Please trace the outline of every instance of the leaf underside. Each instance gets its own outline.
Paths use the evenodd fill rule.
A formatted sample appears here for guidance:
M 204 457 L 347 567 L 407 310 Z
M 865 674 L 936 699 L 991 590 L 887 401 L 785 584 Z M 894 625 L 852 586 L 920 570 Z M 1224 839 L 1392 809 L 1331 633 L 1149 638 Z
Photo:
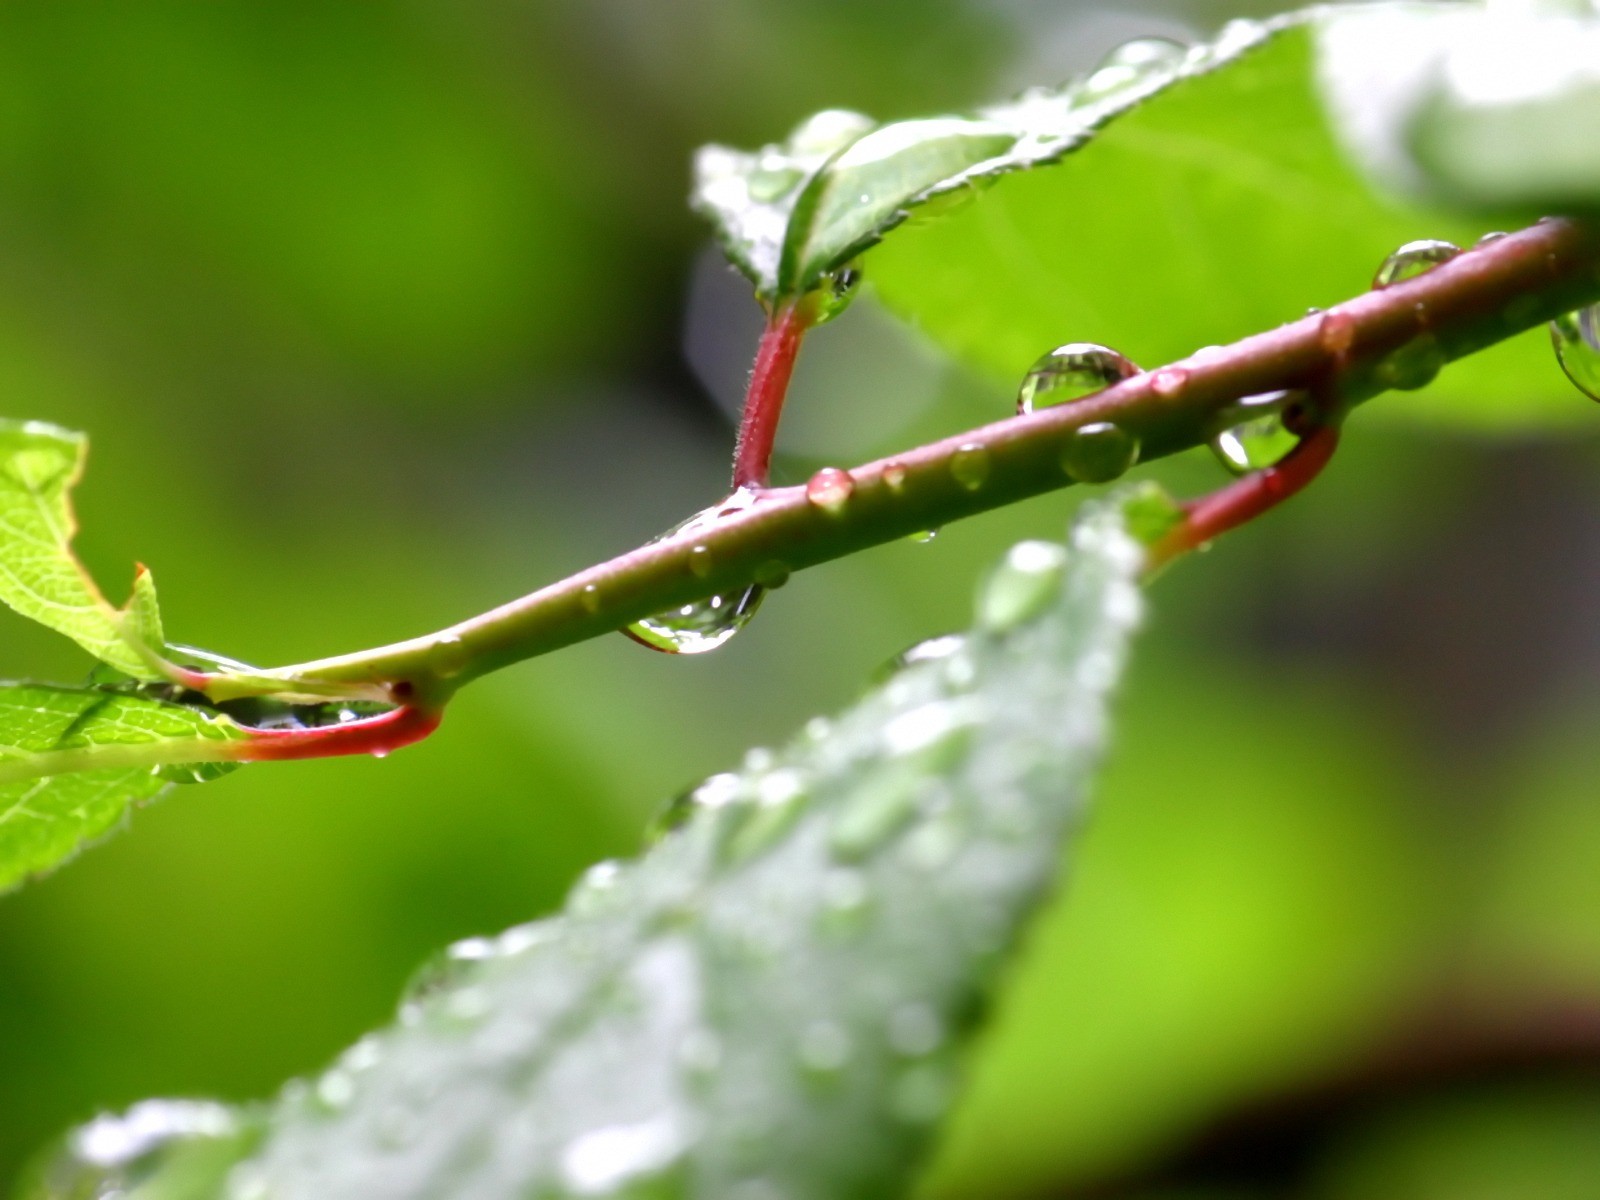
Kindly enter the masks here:
M 556 918 L 460 945 L 405 1001 L 398 1024 L 354 1046 L 333 1070 L 214 1138 L 250 1129 L 263 1145 L 229 1175 L 229 1196 L 502 1199 L 513 1197 L 781 1195 L 796 1200 L 903 1195 L 956 1084 L 959 1055 L 999 967 L 1051 881 L 1105 736 L 1105 703 L 1142 604 L 1135 582 L 1143 557 L 1116 504 L 1101 505 L 1077 525 L 1068 550 L 1037 542 L 1015 550 L 980 598 L 980 627 L 967 638 L 938 639 L 837 721 L 818 723 L 776 755 L 754 751 L 740 771 L 704 783 L 686 821 L 636 862 L 592 869 Z M 223 1195 L 224 1185 L 176 1192 L 158 1155 L 109 1174 L 61 1159 L 41 1195 L 66 1196 L 87 1181 L 144 1182 L 138 1200 Z M 190 1136 L 167 1148 L 191 1163 L 198 1139 Z

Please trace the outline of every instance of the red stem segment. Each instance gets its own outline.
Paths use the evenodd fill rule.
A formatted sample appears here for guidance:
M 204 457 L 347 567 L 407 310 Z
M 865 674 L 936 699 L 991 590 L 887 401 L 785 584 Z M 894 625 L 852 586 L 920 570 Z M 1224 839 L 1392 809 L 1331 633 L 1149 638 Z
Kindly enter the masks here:
M 811 322 L 801 304 L 792 303 L 773 311 L 760 341 L 748 386 L 736 445 L 732 481 L 734 488 L 765 486 L 768 480 L 771 458 L 780 416 L 800 344 Z
M 1149 569 L 1155 571 L 1175 558 L 1264 513 L 1301 491 L 1318 477 L 1331 458 L 1338 444 L 1338 428 L 1327 424 L 1309 432 L 1281 462 L 1248 475 L 1219 490 L 1185 505 L 1185 518 L 1149 550 Z
M 283 761 L 364 754 L 382 757 L 392 751 L 422 740 L 439 726 L 443 714 L 438 709 L 404 706 L 374 716 L 334 725 L 297 729 L 251 729 L 248 742 L 238 755 L 239 761 Z

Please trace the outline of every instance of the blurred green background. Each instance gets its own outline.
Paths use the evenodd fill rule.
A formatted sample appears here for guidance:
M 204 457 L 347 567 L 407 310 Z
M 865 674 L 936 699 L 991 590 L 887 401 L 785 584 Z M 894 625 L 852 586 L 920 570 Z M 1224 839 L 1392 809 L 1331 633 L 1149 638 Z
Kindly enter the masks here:
M 95 449 L 80 499 L 83 553 L 115 594 L 139 559 L 154 568 L 175 637 L 267 664 L 355 648 L 437 627 L 635 544 L 719 495 L 757 312 L 684 205 L 692 147 L 709 139 L 757 145 L 821 106 L 853 106 L 885 118 L 965 105 L 1078 71 L 1128 35 L 1205 29 L 1236 10 L 1198 2 L 1133 8 L 1022 0 L 554 0 L 480 5 L 18 1 L 0 11 L 0 412 L 90 430 Z M 1473 441 L 1361 414 L 1333 471 L 1306 498 L 1160 582 L 1092 831 L 1006 992 L 926 1190 L 940 1197 L 1063 1195 L 1445 1197 L 1600 1196 L 1600 636 L 1589 618 L 1600 583 L 1598 439 Z M 1055 496 L 797 576 L 734 643 L 705 659 L 669 659 L 612 637 L 504 672 L 464 693 L 437 737 L 394 758 L 256 768 L 166 798 L 55 876 L 0 899 L 0 1180 L 66 1125 L 150 1095 L 264 1096 L 387 1018 L 407 974 L 436 947 L 548 912 L 589 862 L 634 851 L 658 801 L 852 697 L 873 667 L 913 641 L 964 623 L 973 579 L 1015 537 L 1058 535 L 1076 498 Z M 950 364 L 865 301 L 807 347 L 780 450 L 780 482 L 1005 414 L 1010 388 Z M 71 647 L 7 616 L 0 619 L 7 675 L 71 680 L 89 666 Z M 1216 485 L 1220 470 L 1199 454 L 1154 472 L 1189 494 Z M 1122 288 L 1162 268 L 1131 253 Z

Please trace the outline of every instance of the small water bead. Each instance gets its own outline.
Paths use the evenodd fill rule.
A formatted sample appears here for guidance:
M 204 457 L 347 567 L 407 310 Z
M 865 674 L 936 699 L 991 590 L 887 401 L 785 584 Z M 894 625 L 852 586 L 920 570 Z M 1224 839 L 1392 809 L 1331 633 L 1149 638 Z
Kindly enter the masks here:
M 827 466 L 816 472 L 806 483 L 805 492 L 807 499 L 812 505 L 833 516 L 842 514 L 854 491 L 854 481 L 847 471 Z
M 1074 98 L 1079 104 L 1095 104 L 1113 101 L 1174 73 L 1182 66 L 1188 51 L 1184 45 L 1166 38 L 1148 37 L 1129 41 L 1112 50 L 1078 90 Z
M 950 472 L 958 484 L 967 491 L 978 491 L 988 479 L 991 464 L 988 450 L 980 443 L 966 443 L 957 448 L 950 460 Z
M 862 275 L 860 267 L 855 263 L 851 263 L 823 276 L 817 294 L 814 324 L 821 325 L 833 320 L 848 308 L 859 291 Z
M 1415 390 L 1427 385 L 1436 377 L 1446 362 L 1444 352 L 1436 337 L 1430 334 L 1422 334 L 1388 354 L 1378 362 L 1375 368 L 1376 377 L 1383 386 L 1399 390 Z
M 1461 254 L 1461 248 L 1447 241 L 1432 239 L 1422 239 L 1406 243 L 1390 254 L 1380 266 L 1373 280 L 1373 287 L 1379 289 L 1412 279 Z
M 1137 462 L 1140 449 L 1139 440 L 1118 424 L 1110 422 L 1094 422 L 1073 430 L 1064 442 L 1060 457 L 1061 469 L 1074 481 L 1080 483 L 1103 483 L 1119 478 Z
M 908 474 L 905 465 L 897 461 L 889 461 L 882 469 L 882 480 L 891 492 L 899 493 L 903 488 Z
M 1353 344 L 1356 330 L 1355 318 L 1343 310 L 1333 310 L 1323 314 L 1318 327 L 1318 335 L 1320 343 L 1325 351 L 1337 357 L 1341 357 L 1349 352 Z
M 594 584 L 584 585 L 580 593 L 580 604 L 586 612 L 592 615 L 598 613 L 601 607 L 601 598 L 599 590 Z
M 459 675 L 466 665 L 469 657 L 459 636 L 446 633 L 437 637 L 428 651 L 428 666 L 439 679 L 449 679 Z
M 1491 231 L 1480 236 L 1474 244 L 1475 248 L 1480 248 L 1494 243 L 1509 235 L 1503 231 Z
M 41 1194 L 53 1197 L 95 1197 L 114 1198 L 127 1196 L 158 1171 L 165 1161 L 191 1147 L 239 1139 L 247 1133 L 238 1116 L 222 1105 L 198 1101 L 154 1100 L 137 1103 L 123 1115 L 101 1115 L 73 1132 L 61 1156 L 43 1170 L 47 1190 Z
M 1166 367 L 1157 370 L 1151 376 L 1150 389 L 1161 399 L 1175 399 L 1188 384 L 1188 373 L 1181 367 Z
M 788 582 L 791 573 L 788 565 L 776 560 L 772 560 L 761 564 L 755 569 L 754 574 L 758 583 L 771 591 L 782 587 Z
M 814 114 L 803 121 L 790 132 L 788 139 L 789 147 L 795 154 L 805 156 L 826 156 L 844 148 L 877 126 L 873 119 L 861 113 L 843 109 L 827 109 Z
M 1223 466 L 1232 473 L 1241 475 L 1275 465 L 1294 449 L 1300 439 L 1285 425 L 1285 410 L 1302 394 L 1286 390 L 1247 398 L 1238 404 L 1230 415 L 1241 418 L 1210 440 L 1210 447 Z
M 1600 303 L 1563 315 L 1550 324 L 1552 340 L 1559 363 L 1570 380 L 1591 399 L 1600 401 Z
M 966 644 L 966 637 L 956 634 L 949 634 L 927 639 L 917 643 L 885 662 L 872 676 L 875 682 L 886 681 L 907 668 L 918 663 L 933 662 L 948 658 L 960 652 Z
M 740 776 L 730 773 L 721 773 L 710 777 L 695 786 L 680 793 L 666 802 L 650 822 L 648 835 L 653 841 L 682 827 L 698 812 L 719 810 L 744 796 L 744 787 Z
M 706 545 L 697 545 L 691 548 L 689 562 L 691 573 L 700 578 L 704 578 L 710 575 L 714 565 L 714 561 L 710 547 Z
M 927 544 L 932 542 L 937 538 L 939 531 L 938 527 L 913 533 L 908 536 L 908 540 L 918 544 Z
M 1058 347 L 1036 361 L 1026 374 L 1019 389 L 1017 407 L 1018 414 L 1028 414 L 1038 408 L 1056 405 L 1088 396 L 1139 373 L 1139 367 L 1124 356 L 1105 346 L 1093 343 L 1069 343 Z

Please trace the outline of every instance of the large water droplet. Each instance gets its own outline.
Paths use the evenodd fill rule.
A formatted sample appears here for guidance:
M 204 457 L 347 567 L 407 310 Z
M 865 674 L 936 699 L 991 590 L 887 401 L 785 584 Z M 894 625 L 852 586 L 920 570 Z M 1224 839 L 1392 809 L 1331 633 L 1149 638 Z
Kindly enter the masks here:
M 805 485 L 805 495 L 812 505 L 831 515 L 841 515 L 854 492 L 854 482 L 848 471 L 831 467 L 825 467 L 814 473 Z
M 1380 266 L 1373 280 L 1373 288 L 1384 288 L 1414 278 L 1461 254 L 1461 248 L 1447 241 L 1432 239 L 1422 239 L 1406 243 L 1390 254 Z
M 1181 44 L 1164 38 L 1150 37 L 1131 40 L 1112 50 L 1078 90 L 1074 98 L 1079 104 L 1096 104 L 1116 100 L 1176 72 L 1182 64 L 1188 49 Z
M 1107 482 L 1120 477 L 1137 462 L 1140 446 L 1137 438 L 1115 423 L 1107 422 L 1094 422 L 1072 430 L 1063 445 L 1060 458 L 1063 471 L 1077 483 Z
M 1285 410 L 1299 394 L 1280 391 L 1246 398 L 1237 404 L 1229 416 L 1234 422 L 1210 441 L 1210 448 L 1226 469 L 1240 475 L 1275 465 L 1294 449 L 1300 439 L 1285 426 Z
M 843 313 L 850 305 L 859 291 L 862 275 L 859 265 L 853 262 L 825 275 L 820 282 L 815 303 L 814 325 L 825 324 Z
M 831 109 L 818 112 L 807 118 L 791 131 L 788 142 L 795 155 L 808 156 L 825 156 L 842 149 L 873 129 L 876 124 L 870 117 L 855 111 L 840 109 Z
M 978 597 L 975 616 L 980 627 L 994 633 L 1002 633 L 1012 629 L 1042 612 L 1059 595 L 1067 558 L 1066 548 L 1057 543 L 1031 540 L 1015 544 L 985 581 Z
M 1024 414 L 1043 407 L 1056 405 L 1099 392 L 1116 383 L 1139 373 L 1138 366 L 1122 355 L 1102 345 L 1091 343 L 1070 343 L 1058 347 L 1036 361 L 1025 376 L 1018 393 L 1017 411 Z
M 713 595 L 644 619 L 627 627 L 624 632 L 637 642 L 665 653 L 702 654 L 723 645 L 750 621 L 766 592 L 759 583 L 742 589 Z M 758 495 L 751 489 L 739 489 L 719 504 L 708 507 L 652 541 L 658 542 L 692 530 L 706 530 L 720 520 L 744 512 L 756 503 Z M 691 573 L 699 577 L 709 574 L 713 565 L 709 547 L 692 547 L 689 559 Z M 590 608 L 589 590 L 581 593 L 585 608 Z M 590 612 L 599 607 L 599 597 L 596 592 Z
M 1436 377 L 1445 364 L 1445 355 L 1436 337 L 1430 334 L 1421 334 L 1380 359 L 1375 368 L 1375 375 L 1383 386 L 1399 390 L 1415 390 L 1427 385 Z
M 1591 399 L 1600 401 L 1600 303 L 1564 315 L 1551 322 L 1551 334 L 1558 361 L 1570 380 Z
M 958 484 L 967 491 L 978 491 L 988 479 L 991 464 L 988 450 L 981 443 L 966 443 L 957 448 L 950 460 L 950 472 Z

